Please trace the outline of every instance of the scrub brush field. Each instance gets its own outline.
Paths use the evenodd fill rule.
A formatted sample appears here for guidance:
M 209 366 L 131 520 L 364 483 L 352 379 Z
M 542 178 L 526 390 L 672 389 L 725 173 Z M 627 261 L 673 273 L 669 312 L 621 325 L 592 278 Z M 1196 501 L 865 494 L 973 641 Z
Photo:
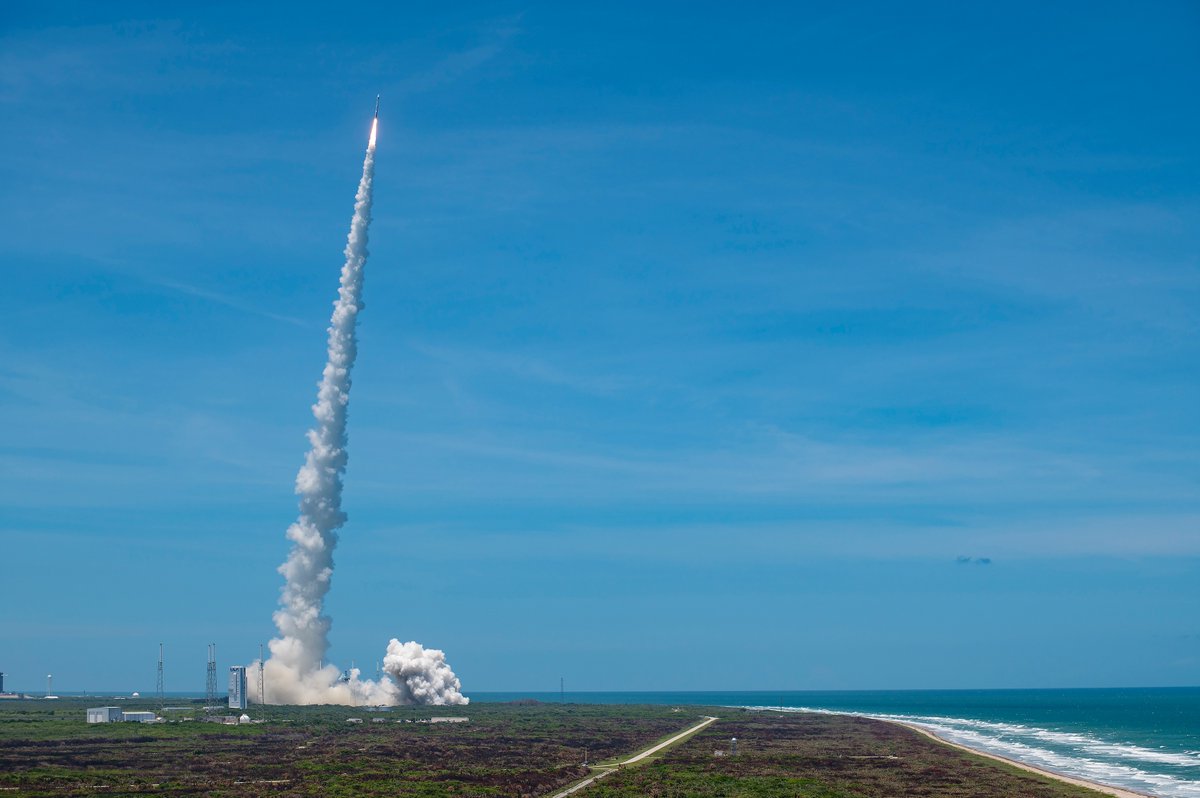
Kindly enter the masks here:
M 482 703 L 453 708 L 399 707 L 385 711 L 343 707 L 269 707 L 263 721 L 230 726 L 203 722 L 201 702 L 182 702 L 163 714 L 168 722 L 86 724 L 85 707 L 111 703 L 96 699 L 59 701 L 11 700 L 0 703 L 0 791 L 17 796 L 135 795 L 140 794 L 256 796 L 552 796 L 589 776 L 602 776 L 574 795 L 601 798 L 644 796 L 730 796 L 868 798 L 903 795 L 954 798 L 1096 798 L 1097 793 L 944 746 L 910 729 L 856 717 L 755 712 L 734 708 L 516 703 Z M 720 718 L 676 743 L 629 764 L 620 764 L 702 722 L 708 714 Z M 124 710 L 155 708 L 144 702 L 122 701 Z M 430 722 L 437 717 L 468 718 L 466 722 Z M 260 720 L 260 707 L 249 711 Z

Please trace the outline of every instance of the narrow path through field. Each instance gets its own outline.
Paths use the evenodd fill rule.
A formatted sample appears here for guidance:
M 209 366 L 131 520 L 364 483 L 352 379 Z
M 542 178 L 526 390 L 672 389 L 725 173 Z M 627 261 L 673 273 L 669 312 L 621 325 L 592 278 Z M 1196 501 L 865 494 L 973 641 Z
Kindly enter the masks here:
M 633 764 L 657 752 L 675 744 L 715 722 L 719 718 L 712 716 L 705 716 L 705 720 L 654 746 L 612 766 L 596 766 L 598 772 L 584 780 L 553 796 L 553 798 L 565 798 L 588 786 L 594 782 L 606 776 L 621 766 Z

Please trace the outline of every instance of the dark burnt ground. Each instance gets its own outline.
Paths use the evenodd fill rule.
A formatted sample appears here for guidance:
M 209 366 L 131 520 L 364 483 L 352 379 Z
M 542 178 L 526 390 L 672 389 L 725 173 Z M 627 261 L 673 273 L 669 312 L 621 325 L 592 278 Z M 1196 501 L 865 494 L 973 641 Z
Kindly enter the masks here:
M 646 766 L 624 768 L 588 790 L 588 798 L 666 797 L 690 798 L 731 797 L 793 798 L 800 795 L 818 798 L 924 796 L 946 798 L 1100 798 L 1100 794 L 944 746 L 912 730 L 884 722 L 852 717 L 809 714 L 753 713 L 725 710 L 722 719 Z M 738 739 L 738 755 L 728 756 L 732 736 Z

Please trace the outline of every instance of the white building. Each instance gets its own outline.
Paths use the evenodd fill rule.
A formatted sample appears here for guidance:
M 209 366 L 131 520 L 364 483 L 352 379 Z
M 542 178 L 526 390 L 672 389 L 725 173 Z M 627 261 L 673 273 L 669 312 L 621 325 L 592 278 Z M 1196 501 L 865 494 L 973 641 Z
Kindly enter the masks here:
M 121 713 L 121 720 L 127 722 L 154 722 L 158 719 L 154 712 L 150 711 L 126 711 Z
M 230 666 L 228 698 L 228 707 L 243 710 L 247 708 L 247 675 L 245 666 Z
M 87 715 L 87 723 L 99 723 L 118 722 L 122 721 L 122 710 L 118 707 L 100 707 L 86 709 Z

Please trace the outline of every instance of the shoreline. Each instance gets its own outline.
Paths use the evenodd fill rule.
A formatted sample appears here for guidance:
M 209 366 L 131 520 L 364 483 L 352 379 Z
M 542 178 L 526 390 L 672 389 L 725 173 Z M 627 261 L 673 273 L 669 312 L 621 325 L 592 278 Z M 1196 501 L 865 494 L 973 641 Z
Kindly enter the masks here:
M 1063 774 L 1041 768 L 1003 756 L 978 749 L 943 738 L 934 732 L 917 724 L 896 720 L 864 716 L 871 719 L 904 727 L 923 735 L 941 744 L 1006 764 L 1030 772 L 1089 789 L 1118 798 L 1156 798 L 1147 794 Z

